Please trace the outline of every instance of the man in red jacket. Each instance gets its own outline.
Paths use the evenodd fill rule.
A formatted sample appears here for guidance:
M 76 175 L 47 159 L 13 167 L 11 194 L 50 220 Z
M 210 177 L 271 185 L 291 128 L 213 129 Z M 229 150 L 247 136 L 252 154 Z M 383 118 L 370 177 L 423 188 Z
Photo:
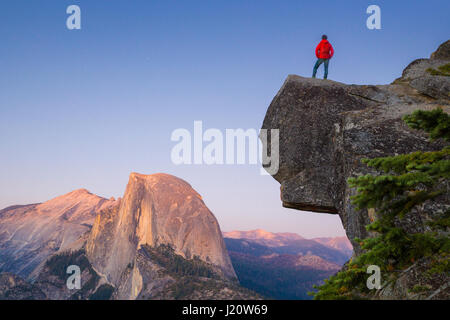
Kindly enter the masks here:
M 323 35 L 322 38 L 321 42 L 317 45 L 316 50 L 316 55 L 318 59 L 314 67 L 313 72 L 313 76 L 311 77 L 315 78 L 316 76 L 317 70 L 322 63 L 324 63 L 324 79 L 327 79 L 328 71 L 329 60 L 333 57 L 334 51 L 333 47 L 332 46 L 328 41 L 326 35 Z

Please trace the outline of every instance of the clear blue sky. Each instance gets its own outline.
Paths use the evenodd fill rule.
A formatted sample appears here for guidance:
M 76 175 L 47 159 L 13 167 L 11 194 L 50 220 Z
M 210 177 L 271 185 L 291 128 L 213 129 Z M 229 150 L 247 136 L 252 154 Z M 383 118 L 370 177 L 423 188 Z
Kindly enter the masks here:
M 181 177 L 191 183 L 217 217 L 223 230 L 264 228 L 268 230 L 297 232 L 307 237 L 343 234 L 338 216 L 298 212 L 281 208 L 278 183 L 269 177 L 260 175 L 257 166 L 174 166 L 170 160 L 172 130 L 179 128 L 192 129 L 194 120 L 202 120 L 205 128 L 260 128 L 268 105 L 289 73 L 310 76 L 315 59 L 314 49 L 322 34 L 326 33 L 336 52 L 330 66 L 329 78 L 346 83 L 387 84 L 400 75 L 404 67 L 415 58 L 426 57 L 442 42 L 448 39 L 450 28 L 450 1 L 277 1 L 218 0 L 164 1 L 134 0 L 42 0 L 38 1 L 4 0 L 0 7 L 0 207 L 43 201 L 81 187 L 106 197 L 122 195 L 130 172 L 150 173 L 165 172 Z M 71 31 L 66 28 L 66 7 L 72 4 L 80 5 L 82 12 L 82 30 Z M 381 6 L 382 30 L 366 29 L 366 9 L 371 3 Z

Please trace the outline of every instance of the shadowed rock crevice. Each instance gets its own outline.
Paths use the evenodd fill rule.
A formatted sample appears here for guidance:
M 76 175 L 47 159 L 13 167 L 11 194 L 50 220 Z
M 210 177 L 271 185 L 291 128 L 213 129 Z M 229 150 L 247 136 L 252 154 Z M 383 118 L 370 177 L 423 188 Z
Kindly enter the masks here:
M 282 202 L 283 207 L 291 209 L 294 209 L 304 211 L 318 212 L 319 213 L 337 214 L 339 213 L 337 209 L 334 207 L 330 207 L 315 205 L 313 205 L 305 203 L 293 203 L 285 201 Z

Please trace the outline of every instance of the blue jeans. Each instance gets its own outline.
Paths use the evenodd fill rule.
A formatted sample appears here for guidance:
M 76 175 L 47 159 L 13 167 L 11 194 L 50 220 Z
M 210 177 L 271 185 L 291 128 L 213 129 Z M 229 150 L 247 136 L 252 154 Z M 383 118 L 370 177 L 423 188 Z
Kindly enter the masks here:
M 327 79 L 328 74 L 328 70 L 329 60 L 331 59 L 321 59 L 319 58 L 316 63 L 313 70 L 313 78 L 317 77 L 316 76 L 317 70 L 322 63 L 324 63 L 324 79 Z

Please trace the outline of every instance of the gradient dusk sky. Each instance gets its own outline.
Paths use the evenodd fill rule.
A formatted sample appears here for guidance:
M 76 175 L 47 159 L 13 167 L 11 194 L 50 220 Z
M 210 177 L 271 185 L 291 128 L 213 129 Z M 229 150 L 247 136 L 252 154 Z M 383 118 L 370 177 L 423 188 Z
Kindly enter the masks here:
M 150 173 L 163 172 L 173 174 L 189 182 L 203 197 L 225 231 L 262 228 L 274 232 L 295 232 L 307 237 L 344 235 L 338 216 L 289 210 L 281 207 L 278 183 L 269 176 L 261 176 L 257 165 L 177 166 L 171 163 L 170 152 L 175 143 L 170 140 L 172 131 L 178 128 L 193 130 L 193 121 L 202 120 L 204 128 L 260 129 L 267 107 L 289 73 L 310 76 L 315 59 L 314 50 L 322 34 L 327 34 L 336 52 L 330 64 L 329 78 L 340 82 L 360 84 L 383 84 L 392 82 L 412 60 L 430 55 L 450 34 L 450 1 L 324 1 L 211 0 L 171 1 L 132 0 L 34 0 L 3 0 L 0 6 L 0 209 L 10 205 L 41 202 L 79 188 L 85 188 L 98 195 L 119 197 L 123 194 L 130 172 Z M 73 4 L 80 5 L 82 14 L 82 30 L 66 29 L 66 8 Z M 382 30 L 368 30 L 366 8 L 372 4 L 380 5 Z

